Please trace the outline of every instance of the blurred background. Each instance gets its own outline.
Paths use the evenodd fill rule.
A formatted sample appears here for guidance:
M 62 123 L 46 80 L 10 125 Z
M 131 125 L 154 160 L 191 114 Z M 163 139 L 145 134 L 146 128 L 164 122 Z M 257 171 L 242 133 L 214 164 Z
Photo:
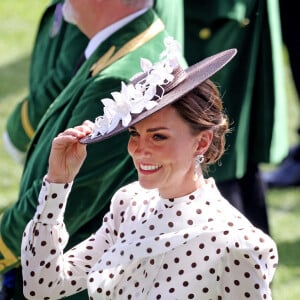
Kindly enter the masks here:
M 8 155 L 4 149 L 2 138 L 4 131 L 6 119 L 16 104 L 27 93 L 29 60 L 39 20 L 48 0 L 27 0 L 23 1 L 0 1 L 0 137 L 0 213 L 17 199 L 19 181 L 22 173 L 22 167 L 14 162 Z M 269 190 L 267 194 L 268 210 L 272 236 L 277 244 L 279 252 L 279 264 L 272 287 L 274 300 L 295 300 L 300 298 L 300 231 L 299 227 L 300 219 L 300 187 L 277 189 Z M 290 70 L 288 56 L 284 46 L 282 50 L 285 58 L 286 86 L 288 97 L 289 142 L 291 146 L 298 143 L 296 133 L 300 118 L 300 108 Z M 262 165 L 263 170 L 271 170 L 276 166 Z

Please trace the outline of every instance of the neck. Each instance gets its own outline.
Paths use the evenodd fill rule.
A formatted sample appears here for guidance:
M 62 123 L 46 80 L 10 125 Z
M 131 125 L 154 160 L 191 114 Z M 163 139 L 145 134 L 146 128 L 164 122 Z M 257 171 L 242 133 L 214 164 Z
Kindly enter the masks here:
M 106 29 L 107 28 L 125 20 L 128 18 L 129 22 L 133 19 L 136 17 L 130 18 L 132 16 L 139 15 L 139 12 L 143 12 L 146 11 L 146 8 L 142 9 L 137 9 L 133 7 L 129 6 L 122 6 L 122 8 L 118 7 L 114 9 L 110 8 L 106 13 L 102 15 L 93 22 L 84 24 L 85 26 L 78 24 L 78 26 L 83 33 L 90 39 L 92 38 L 98 33 Z M 117 13 L 116 15 L 115 11 L 119 11 L 118 15 Z M 125 22 L 125 24 L 128 23 L 128 22 Z
M 167 191 L 168 190 L 163 190 L 159 189 L 159 193 L 162 198 L 166 199 L 170 199 L 183 197 L 190 194 L 194 192 L 205 185 L 205 180 L 203 176 L 201 174 L 196 181 L 194 180 L 190 181 L 190 184 L 186 185 L 185 183 L 184 187 L 173 188 Z

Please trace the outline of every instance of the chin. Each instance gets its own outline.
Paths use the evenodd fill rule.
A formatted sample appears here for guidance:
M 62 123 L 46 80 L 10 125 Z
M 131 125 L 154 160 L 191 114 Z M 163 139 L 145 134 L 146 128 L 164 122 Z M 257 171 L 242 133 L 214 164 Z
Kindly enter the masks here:
M 154 189 L 158 187 L 158 185 L 150 182 L 146 182 L 145 180 L 139 180 L 140 185 L 145 189 Z

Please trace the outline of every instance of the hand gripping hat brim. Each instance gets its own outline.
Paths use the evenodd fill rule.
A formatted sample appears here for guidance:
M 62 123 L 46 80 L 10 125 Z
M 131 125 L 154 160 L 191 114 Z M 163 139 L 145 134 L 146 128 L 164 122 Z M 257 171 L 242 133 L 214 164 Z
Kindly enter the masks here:
M 167 106 L 172 103 L 178 100 L 183 96 L 200 84 L 212 76 L 226 65 L 236 55 L 237 51 L 236 49 L 229 49 L 204 59 L 201 61 L 189 67 L 184 70 L 184 78 L 185 79 L 181 80 L 160 98 L 157 105 L 152 108 L 148 110 L 145 110 L 138 114 L 132 114 L 132 118 L 130 122 L 127 126 L 122 126 L 121 122 L 116 128 L 108 133 L 102 134 L 95 136 L 90 135 L 80 140 L 80 143 L 86 144 L 90 144 L 102 141 L 122 132 L 151 115 Z

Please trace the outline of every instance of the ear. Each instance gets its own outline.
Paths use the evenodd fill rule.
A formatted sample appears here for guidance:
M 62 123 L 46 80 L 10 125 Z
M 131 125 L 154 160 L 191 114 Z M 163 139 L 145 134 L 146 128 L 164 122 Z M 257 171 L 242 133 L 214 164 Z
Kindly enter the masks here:
M 196 153 L 196 155 L 201 155 L 205 154 L 205 153 L 211 144 L 213 137 L 213 131 L 211 130 L 204 130 L 206 131 L 201 131 L 198 136 L 198 143 Z

